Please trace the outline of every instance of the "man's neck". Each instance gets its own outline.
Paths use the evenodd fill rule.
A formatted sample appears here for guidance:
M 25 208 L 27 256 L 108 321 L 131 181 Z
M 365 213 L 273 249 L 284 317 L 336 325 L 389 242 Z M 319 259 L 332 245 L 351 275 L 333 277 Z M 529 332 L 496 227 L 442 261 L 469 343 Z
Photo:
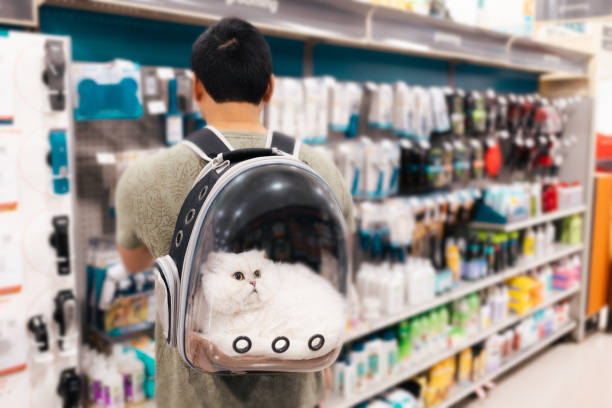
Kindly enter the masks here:
M 237 130 L 258 132 L 263 133 L 267 132 L 266 128 L 261 124 L 260 117 L 261 109 L 257 106 L 252 104 L 244 103 L 227 102 L 208 108 L 206 114 L 206 122 L 210 125 L 220 130 Z

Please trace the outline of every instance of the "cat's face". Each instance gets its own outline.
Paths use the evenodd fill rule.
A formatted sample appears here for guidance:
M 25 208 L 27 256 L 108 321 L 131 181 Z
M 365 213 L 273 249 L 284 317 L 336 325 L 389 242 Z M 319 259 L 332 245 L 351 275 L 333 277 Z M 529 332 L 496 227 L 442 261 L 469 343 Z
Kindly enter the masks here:
M 246 312 L 259 308 L 276 293 L 279 283 L 276 267 L 273 262 L 265 258 L 265 251 L 250 250 L 239 254 L 229 253 L 211 253 L 206 262 L 201 266 L 202 282 L 202 287 L 206 303 L 216 312 L 227 314 Z

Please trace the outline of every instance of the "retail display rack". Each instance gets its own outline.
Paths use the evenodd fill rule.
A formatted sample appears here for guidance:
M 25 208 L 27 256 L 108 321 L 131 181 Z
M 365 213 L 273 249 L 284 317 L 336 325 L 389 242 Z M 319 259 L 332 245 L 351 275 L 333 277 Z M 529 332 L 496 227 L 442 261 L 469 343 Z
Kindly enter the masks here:
M 389 316 L 385 316 L 374 323 L 364 323 L 360 326 L 348 332 L 345 342 L 350 342 L 359 338 L 364 337 L 370 334 L 409 318 L 459 299 L 469 294 L 489 287 L 493 287 L 511 278 L 581 251 L 583 248 L 583 244 L 571 245 L 557 244 L 552 252 L 541 257 L 523 259 L 515 266 L 505 271 L 474 282 L 462 282 L 457 287 L 445 294 L 436 297 L 422 304 L 409 306 L 399 313 Z
M 325 403 L 324 408 L 334 407 L 332 408 L 350 407 L 375 396 L 394 386 L 399 384 L 430 368 L 437 363 L 457 354 L 466 348 L 474 345 L 505 329 L 514 325 L 526 318 L 558 302 L 571 297 L 580 291 L 580 286 L 555 293 L 539 305 L 520 316 L 512 315 L 503 321 L 473 335 L 468 337 L 457 345 L 438 353 L 426 357 L 420 361 L 414 361 L 410 360 L 400 365 L 396 373 L 375 384 L 367 384 L 364 390 L 355 393 L 346 399 L 335 395 Z M 556 332 L 552 336 L 569 333 L 568 327 L 574 328 L 576 323 L 572 321 L 562 329 Z M 537 352 L 528 348 L 515 359 L 525 359 Z M 466 393 L 461 392 L 461 398 L 458 390 L 453 402 L 459 401 L 464 396 L 470 395 L 471 391 Z M 540 349 L 544 347 L 547 340 L 549 345 L 552 340 L 548 336 L 535 346 L 541 345 Z M 506 371 L 509 367 L 504 366 L 499 370 L 489 375 L 501 374 L 502 370 Z M 524 354 L 533 351 L 529 356 Z M 518 360 L 514 365 L 518 364 Z
M 188 2 L 177 0 L 45 0 L 47 4 L 132 16 L 194 24 L 208 24 L 228 15 L 247 19 L 267 34 L 303 40 L 308 47 L 319 42 L 339 45 L 382 50 L 431 58 L 551 74 L 573 79 L 584 79 L 588 73 L 590 54 L 577 51 L 572 51 L 545 43 L 461 24 L 450 21 L 398 10 L 374 6 L 364 1 L 336 0 L 315 0 L 306 2 L 301 0 L 289 0 L 261 2 L 230 2 L 223 0 L 215 0 L 203 2 Z

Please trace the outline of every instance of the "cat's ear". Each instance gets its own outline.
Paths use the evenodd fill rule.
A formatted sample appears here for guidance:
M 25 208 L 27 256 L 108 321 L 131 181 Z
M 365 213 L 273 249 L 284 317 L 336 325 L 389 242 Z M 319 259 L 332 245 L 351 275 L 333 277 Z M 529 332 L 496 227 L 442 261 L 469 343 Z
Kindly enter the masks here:
M 222 253 L 216 252 L 210 252 L 207 258 L 206 265 L 206 266 L 209 270 L 212 269 L 216 269 L 216 268 L 222 261 Z

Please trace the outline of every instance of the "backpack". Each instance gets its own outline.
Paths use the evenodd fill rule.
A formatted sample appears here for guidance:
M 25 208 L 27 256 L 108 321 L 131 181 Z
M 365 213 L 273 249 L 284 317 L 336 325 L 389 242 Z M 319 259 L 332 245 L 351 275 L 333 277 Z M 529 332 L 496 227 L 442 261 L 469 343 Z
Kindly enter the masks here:
M 197 370 L 214 373 L 243 373 L 257 371 L 296 372 L 316 371 L 330 366 L 336 359 L 342 345 L 346 324 L 346 293 L 350 262 L 348 231 L 340 206 L 332 189 L 317 173 L 297 158 L 301 145 L 295 139 L 274 131 L 268 134 L 265 148 L 234 149 L 218 130 L 208 126 L 187 137 L 183 143 L 208 162 L 196 179 L 183 204 L 176 223 L 169 254 L 155 261 L 158 314 L 169 347 L 176 347 L 187 365 Z

